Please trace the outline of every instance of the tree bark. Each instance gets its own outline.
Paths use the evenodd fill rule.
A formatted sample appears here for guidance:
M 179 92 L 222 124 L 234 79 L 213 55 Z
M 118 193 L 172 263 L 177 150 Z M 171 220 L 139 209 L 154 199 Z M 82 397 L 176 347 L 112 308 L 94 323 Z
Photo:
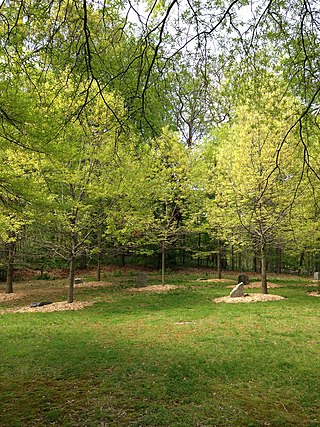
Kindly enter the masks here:
M 258 253 L 258 247 L 256 243 L 254 245 L 253 251 L 254 249 L 253 262 L 253 269 L 255 273 L 257 273 L 259 272 L 259 268 Z
M 234 251 L 234 247 L 232 244 L 231 249 L 231 269 L 233 272 L 235 268 L 235 264 Z
M 70 259 L 69 268 L 69 286 L 68 299 L 68 303 L 73 303 L 74 297 L 74 287 L 75 269 L 75 258 L 74 254 L 72 254 Z
M 165 278 L 166 261 L 165 243 L 165 242 L 162 242 L 162 263 L 161 267 L 162 271 L 162 286 L 166 286 L 165 285 L 166 276 Z
M 100 250 L 98 254 L 97 267 L 97 281 L 101 281 L 101 255 Z
M 74 287 L 75 269 L 75 265 L 77 249 L 77 240 L 78 242 L 77 234 L 73 232 L 72 239 L 72 247 L 70 255 L 69 266 L 69 286 L 68 299 L 68 303 L 72 303 L 74 299 Z
M 222 277 L 222 271 L 221 254 L 221 242 L 219 238 L 218 237 L 217 244 L 218 248 L 217 255 L 217 267 L 218 279 L 221 279 Z
M 237 267 L 238 271 L 240 271 L 241 273 L 242 269 L 242 254 L 243 253 L 239 252 L 238 257 L 238 263 Z
M 300 255 L 299 263 L 298 274 L 300 277 L 302 270 L 305 254 L 305 251 L 303 250 Z
M 16 245 L 14 241 L 7 243 L 7 272 L 6 289 L 6 294 L 13 293 L 13 289 L 14 269 L 14 265 L 15 253 Z
M 80 259 L 80 263 L 79 268 L 85 270 L 88 268 L 87 255 L 86 249 L 85 251 L 84 249 L 81 253 Z
M 122 251 L 120 258 L 121 258 L 121 267 L 125 267 L 125 255 Z
M 201 233 L 198 233 L 198 250 L 200 254 L 201 242 Z M 200 265 L 200 258 L 198 255 L 197 262 L 197 266 L 199 269 Z
M 263 240 L 261 243 L 261 277 L 262 281 L 261 288 L 263 294 L 267 294 L 268 293 L 267 284 L 267 259 L 266 248 L 266 244 Z

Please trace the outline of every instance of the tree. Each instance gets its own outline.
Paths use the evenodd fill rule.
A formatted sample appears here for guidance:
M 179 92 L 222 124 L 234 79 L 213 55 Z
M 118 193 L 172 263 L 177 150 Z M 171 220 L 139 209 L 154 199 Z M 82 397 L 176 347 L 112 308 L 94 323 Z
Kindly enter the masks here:
M 7 141 L 0 138 L 0 143 L 2 147 L 0 156 L 1 160 L 0 173 L 0 203 L 1 207 L 0 222 L 0 239 L 5 245 L 7 269 L 7 280 L 6 293 L 13 293 L 14 267 L 17 247 L 17 243 L 22 237 L 23 232 L 26 226 L 34 221 L 40 204 L 43 181 L 40 175 L 37 159 L 37 155 L 20 147 L 13 148 Z
M 193 193 L 191 177 L 192 173 L 192 154 L 180 140 L 177 134 L 165 127 L 160 137 L 152 141 L 152 145 L 146 145 L 121 156 L 122 168 L 128 165 L 122 183 L 123 190 L 119 199 L 114 208 L 114 214 L 110 219 L 110 225 L 109 232 L 111 236 L 124 246 L 139 253 L 149 254 L 160 250 L 161 256 L 162 284 L 165 285 L 166 253 L 169 247 L 175 244 L 179 235 L 185 231 Z
M 114 171 L 117 167 L 117 147 L 121 139 L 117 131 L 116 118 L 99 98 L 92 102 L 84 109 L 75 121 L 69 121 L 68 125 L 63 128 L 55 140 L 54 145 L 49 153 L 41 159 L 42 173 L 47 184 L 47 197 L 51 202 L 51 215 L 45 219 L 56 232 L 55 242 L 47 242 L 55 248 L 55 252 L 69 261 L 69 287 L 68 302 L 72 304 L 74 297 L 74 279 L 77 256 L 80 250 L 88 241 L 90 235 L 94 233 L 105 220 L 107 214 L 105 210 L 113 196 L 112 189 L 116 188 L 115 176 Z M 113 94 L 104 93 L 104 96 L 120 118 L 123 110 L 122 101 Z M 55 99 L 56 105 L 56 111 L 60 116 L 68 113 L 67 105 L 69 100 L 65 98 L 60 97 Z M 71 97 L 74 91 L 70 90 Z
M 289 226 L 289 215 L 292 204 L 300 195 L 299 182 L 303 168 L 303 162 L 299 163 L 297 155 L 299 151 L 296 138 L 287 135 L 288 130 L 299 113 L 300 105 L 292 96 L 283 97 L 281 91 L 268 87 L 268 93 L 263 87 L 257 100 L 252 93 L 252 98 L 244 105 L 239 106 L 237 110 L 236 119 L 216 132 L 215 137 L 219 143 L 217 158 L 217 169 L 215 195 L 209 215 L 209 222 L 222 228 L 226 238 L 240 242 L 259 242 L 261 261 L 262 293 L 267 293 L 267 245 L 277 239 L 283 238 L 283 234 Z

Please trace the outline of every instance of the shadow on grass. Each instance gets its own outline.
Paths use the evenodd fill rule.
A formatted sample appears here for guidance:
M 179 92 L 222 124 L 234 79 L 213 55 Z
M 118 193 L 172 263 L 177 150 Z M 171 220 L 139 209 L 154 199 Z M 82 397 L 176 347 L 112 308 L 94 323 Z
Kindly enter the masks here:
M 112 303 L 100 303 L 79 312 L 64 312 L 8 315 L 1 318 L 1 339 L 0 426 L 39 426 L 48 425 L 71 426 L 211 426 L 260 426 L 268 424 L 274 426 L 317 425 L 319 379 L 317 373 L 320 368 L 319 353 L 319 333 L 316 323 L 317 305 L 289 289 L 300 305 L 286 301 L 264 304 L 214 305 L 211 301 L 211 290 L 197 292 L 177 290 L 164 294 L 121 294 Z
M 307 409 L 296 411 L 307 394 L 307 390 L 301 387 L 306 371 L 301 367 L 292 380 L 292 370 L 297 368 L 295 360 L 287 359 L 289 353 L 270 364 L 274 370 L 270 375 L 270 366 L 265 366 L 259 358 L 271 359 L 275 348 L 269 348 L 271 342 L 261 343 L 259 352 L 255 344 L 237 342 L 232 345 L 231 341 L 220 336 L 198 339 L 169 346 L 165 343 L 156 343 L 152 340 L 137 340 L 129 335 L 125 337 L 119 332 L 110 333 L 85 329 L 81 331 L 65 331 L 52 332 L 48 337 L 43 333 L 34 334 L 34 345 L 15 343 L 7 353 L 5 372 L 1 388 L 1 402 L 3 425 L 46 425 L 53 421 L 61 425 L 118 425 L 169 426 L 218 425 L 262 425 L 269 420 L 272 425 L 287 425 L 302 424 L 311 419 L 313 408 L 309 408 L 309 418 Z M 316 396 L 316 375 L 308 381 L 308 398 Z M 297 409 L 290 412 L 286 405 Z M 272 391 L 272 396 L 268 396 L 268 391 Z

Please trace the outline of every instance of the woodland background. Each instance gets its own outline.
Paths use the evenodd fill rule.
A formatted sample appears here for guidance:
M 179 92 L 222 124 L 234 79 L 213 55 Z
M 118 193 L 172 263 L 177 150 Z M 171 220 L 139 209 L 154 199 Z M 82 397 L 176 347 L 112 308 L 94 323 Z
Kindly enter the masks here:
M 149 1 L 141 3 L 110 1 L 1 1 L 0 10 L 0 157 L 0 208 L 1 272 L 8 293 L 13 292 L 14 268 L 37 268 L 42 273 L 56 267 L 69 267 L 69 302 L 73 301 L 74 269 L 95 265 L 109 264 L 133 264 L 161 269 L 164 284 L 166 268 L 201 266 L 217 269 L 219 277 L 223 269 L 262 272 L 262 291 L 267 293 L 267 271 L 309 274 L 320 269 L 319 232 L 319 24 L 319 3 L 299 0 L 241 1 Z

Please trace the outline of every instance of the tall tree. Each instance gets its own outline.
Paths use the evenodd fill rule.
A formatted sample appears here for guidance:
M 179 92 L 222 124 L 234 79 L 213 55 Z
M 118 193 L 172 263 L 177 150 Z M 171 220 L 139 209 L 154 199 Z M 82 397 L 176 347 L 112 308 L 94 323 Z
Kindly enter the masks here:
M 53 244 L 56 248 L 56 252 L 67 259 L 69 263 L 69 289 L 68 302 L 72 304 L 74 297 L 74 279 L 76 259 L 80 249 L 84 246 L 90 236 L 105 219 L 106 212 L 102 207 L 109 203 L 112 196 L 110 189 L 115 186 L 113 173 L 117 166 L 117 146 L 120 142 L 122 137 L 118 134 L 117 119 L 100 99 L 98 98 L 84 109 L 75 121 L 69 121 L 68 125 L 63 128 L 55 140 L 50 152 L 42 157 L 42 172 L 47 184 L 48 197 L 52 202 L 52 213 L 51 222 L 56 228 L 57 236 L 61 236 Z M 104 93 L 105 98 L 120 118 L 123 113 L 123 107 L 121 99 L 112 94 Z M 69 100 L 61 97 L 55 99 L 57 112 L 61 115 L 68 114 L 68 109 L 64 110 Z M 70 96 L 74 93 L 70 90 Z
M 259 242 L 261 261 L 262 292 L 267 294 L 267 246 L 276 238 L 280 238 L 284 227 L 288 227 L 290 208 L 300 193 L 299 184 L 303 167 L 303 159 L 300 164 L 296 157 L 299 152 L 296 138 L 287 135 L 288 130 L 300 111 L 299 103 L 291 96 L 282 97 L 282 91 L 270 86 L 268 92 L 263 88 L 258 99 L 253 96 L 246 105 L 238 106 L 236 118 L 230 125 L 224 125 L 215 137 L 220 142 L 217 157 L 217 175 L 213 208 L 209 217 L 212 224 L 218 223 L 226 233 L 226 237 L 237 236 L 243 240 L 249 239 L 253 242 Z

